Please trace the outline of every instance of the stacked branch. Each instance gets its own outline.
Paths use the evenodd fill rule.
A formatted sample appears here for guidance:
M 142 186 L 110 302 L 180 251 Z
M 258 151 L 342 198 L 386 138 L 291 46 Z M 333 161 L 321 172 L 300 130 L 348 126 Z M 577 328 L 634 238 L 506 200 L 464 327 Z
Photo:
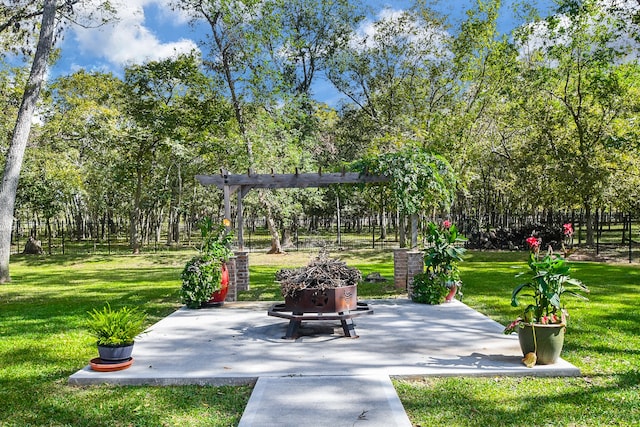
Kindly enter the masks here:
M 291 297 L 298 291 L 305 289 L 317 289 L 322 290 L 348 286 L 356 285 L 362 280 L 362 276 L 359 270 L 348 266 L 342 261 L 329 258 L 326 254 L 322 254 L 313 260 L 305 267 L 294 269 L 285 269 L 279 270 L 276 274 L 276 281 L 280 282 L 282 295 L 285 297 Z

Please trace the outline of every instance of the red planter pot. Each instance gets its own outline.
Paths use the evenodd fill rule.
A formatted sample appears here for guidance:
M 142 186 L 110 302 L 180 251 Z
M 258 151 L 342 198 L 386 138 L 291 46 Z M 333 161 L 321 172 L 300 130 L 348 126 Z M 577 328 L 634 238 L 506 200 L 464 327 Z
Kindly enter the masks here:
M 446 302 L 450 302 L 455 298 L 457 291 L 457 285 L 452 285 L 448 294 L 445 299 Z
M 220 289 L 212 294 L 210 300 L 205 304 L 219 304 L 219 305 L 223 304 L 225 300 L 228 293 L 229 278 L 229 274 L 228 269 L 225 263 L 223 263 L 221 273 L 221 285 Z

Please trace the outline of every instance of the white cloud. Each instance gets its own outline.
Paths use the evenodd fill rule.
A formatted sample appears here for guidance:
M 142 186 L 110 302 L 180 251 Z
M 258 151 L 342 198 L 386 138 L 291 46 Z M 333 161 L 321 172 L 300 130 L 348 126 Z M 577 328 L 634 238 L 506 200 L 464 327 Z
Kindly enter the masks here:
M 118 20 L 98 28 L 86 28 L 74 27 L 72 31 L 79 53 L 103 59 L 107 62 L 117 66 L 121 66 L 133 63 L 140 63 L 150 60 L 159 60 L 182 53 L 186 53 L 199 49 L 193 40 L 182 38 L 168 42 L 162 42 L 150 28 L 146 20 L 144 7 L 154 5 L 158 7 L 161 12 L 162 23 L 159 29 L 169 33 L 173 32 L 171 27 L 185 24 L 185 16 L 179 12 L 172 13 L 167 5 L 168 0 L 117 0 L 114 4 L 117 11 Z M 170 24 L 168 29 L 166 23 Z
M 640 31 L 640 26 L 634 22 L 634 16 L 640 12 L 640 6 L 636 0 L 600 0 L 596 3 L 601 7 L 600 12 L 589 24 L 595 26 L 605 23 L 608 18 L 612 16 L 619 20 L 615 26 L 609 26 L 612 36 L 607 46 L 615 49 L 619 52 L 618 61 L 623 62 L 637 60 L 640 52 L 640 44 L 636 38 Z M 571 27 L 572 21 L 568 15 L 555 15 L 558 30 L 551 37 L 551 32 L 546 21 L 541 21 L 527 24 L 523 27 L 525 34 L 529 33 L 524 43 L 519 46 L 521 59 L 529 58 L 535 51 L 544 51 L 555 45 L 569 45 L 572 36 Z

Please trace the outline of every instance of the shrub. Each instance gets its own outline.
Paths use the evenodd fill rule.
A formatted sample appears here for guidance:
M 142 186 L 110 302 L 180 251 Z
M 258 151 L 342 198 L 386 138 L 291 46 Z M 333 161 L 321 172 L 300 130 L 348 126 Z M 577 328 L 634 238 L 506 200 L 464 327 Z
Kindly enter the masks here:
M 221 272 L 220 259 L 209 255 L 199 255 L 192 258 L 185 266 L 181 274 L 182 284 L 180 294 L 182 302 L 190 308 L 197 308 L 210 299 L 212 294 L 220 288 Z
M 432 304 L 433 305 L 440 304 L 444 302 L 449 290 L 445 285 L 440 276 L 427 273 L 422 273 L 414 276 L 412 288 L 412 293 L 411 297 L 413 301 L 420 303 Z

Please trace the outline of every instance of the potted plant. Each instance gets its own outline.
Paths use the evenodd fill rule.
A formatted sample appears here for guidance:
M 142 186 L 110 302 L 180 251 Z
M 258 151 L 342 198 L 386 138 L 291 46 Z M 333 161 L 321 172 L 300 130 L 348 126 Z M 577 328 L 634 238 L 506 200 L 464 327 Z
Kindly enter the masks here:
M 444 302 L 450 291 L 441 281 L 436 279 L 432 273 L 421 273 L 413 276 L 412 287 L 412 300 L 419 303 L 434 305 L 440 304 Z
M 104 363 L 117 363 L 131 359 L 131 356 L 135 337 L 143 331 L 146 318 L 146 314 L 134 308 L 123 307 L 117 310 L 112 309 L 108 303 L 100 312 L 96 309 L 88 313 L 89 317 L 87 324 L 89 330 L 92 335 L 97 338 L 97 344 L 100 361 Z
M 198 254 L 187 262 L 181 274 L 182 283 L 180 295 L 182 302 L 190 308 L 199 308 L 208 303 L 216 305 L 222 305 L 227 295 L 229 278 L 226 263 L 232 255 L 230 247 L 232 235 L 226 228 L 231 224 L 226 218 L 222 225 L 215 226 L 211 218 L 207 217 L 201 221 L 200 228 L 203 242 Z
M 439 225 L 433 222 L 427 223 L 426 238 L 430 246 L 426 251 L 424 256 L 425 272 L 414 277 L 412 296 L 413 301 L 432 304 L 442 302 L 439 295 L 444 292 L 444 301 L 450 302 L 458 294 L 462 296 L 460 289 L 462 285 L 459 274 L 458 264 L 462 259 L 465 249 L 457 245 L 465 240 L 458 233 L 457 227 L 446 219 Z
M 540 258 L 541 239 L 532 236 L 525 240 L 530 248 L 528 264 L 529 268 L 529 280 L 516 286 L 512 292 L 511 305 L 515 307 L 521 306 L 518 298 L 521 294 L 532 299 L 532 303 L 526 306 L 519 317 L 505 328 L 505 334 L 518 332 L 520 344 L 524 357 L 523 361 L 529 368 L 537 364 L 555 364 L 562 350 L 568 317 L 568 313 L 562 303 L 562 296 L 566 294 L 582 299 L 587 300 L 583 293 L 588 293 L 589 289 L 579 280 L 570 277 L 569 272 L 570 268 L 566 261 L 563 257 L 554 254 L 550 245 L 546 255 Z M 564 224 L 565 236 L 570 236 L 573 231 L 570 224 Z M 518 277 L 527 273 L 519 273 Z

